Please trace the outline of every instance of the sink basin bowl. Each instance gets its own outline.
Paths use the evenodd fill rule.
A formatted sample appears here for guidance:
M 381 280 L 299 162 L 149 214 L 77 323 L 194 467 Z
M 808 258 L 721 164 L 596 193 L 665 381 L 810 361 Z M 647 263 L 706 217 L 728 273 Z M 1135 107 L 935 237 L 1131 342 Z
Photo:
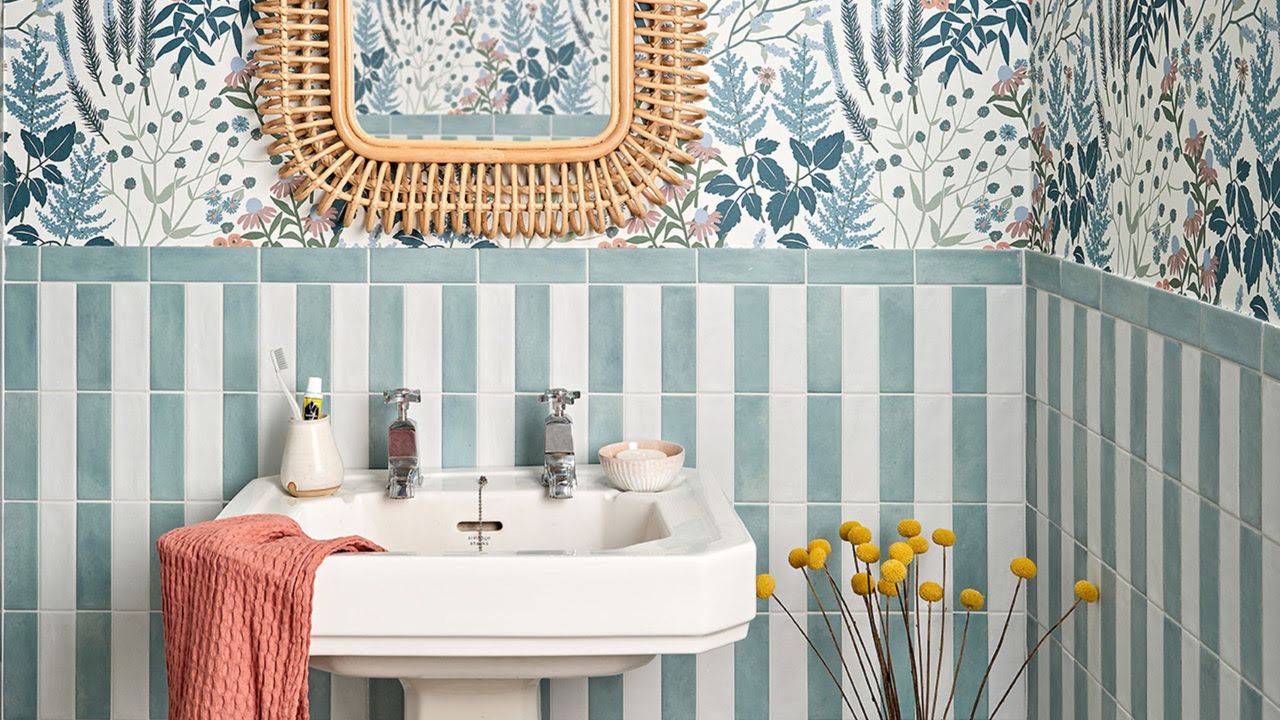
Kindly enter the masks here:
M 344 675 L 400 678 L 406 689 L 406 718 L 536 718 L 538 678 L 612 675 L 643 665 L 659 653 L 699 653 L 742 639 L 755 612 L 754 587 L 755 547 L 729 502 L 708 475 L 685 469 L 673 487 L 662 493 L 623 493 L 609 486 L 598 466 L 579 466 L 575 497 L 551 501 L 539 481 L 541 468 L 502 468 L 427 472 L 415 499 L 391 500 L 385 496 L 385 471 L 349 471 L 339 493 L 322 498 L 294 498 L 282 491 L 276 477 L 254 479 L 226 506 L 221 517 L 270 512 L 290 516 L 313 538 L 360 534 L 386 547 L 386 554 L 337 555 L 325 559 L 317 572 L 313 602 L 311 664 Z

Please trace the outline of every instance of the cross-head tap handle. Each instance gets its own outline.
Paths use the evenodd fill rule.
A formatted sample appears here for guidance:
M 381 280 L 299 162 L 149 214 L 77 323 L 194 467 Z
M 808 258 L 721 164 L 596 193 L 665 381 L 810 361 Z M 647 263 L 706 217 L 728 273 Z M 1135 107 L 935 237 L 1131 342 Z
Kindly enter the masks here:
M 566 407 L 573 404 L 575 400 L 581 398 L 581 392 L 577 390 L 568 390 L 564 388 L 553 388 L 547 390 L 538 397 L 541 403 L 549 403 L 552 416 L 559 417 L 563 417 Z

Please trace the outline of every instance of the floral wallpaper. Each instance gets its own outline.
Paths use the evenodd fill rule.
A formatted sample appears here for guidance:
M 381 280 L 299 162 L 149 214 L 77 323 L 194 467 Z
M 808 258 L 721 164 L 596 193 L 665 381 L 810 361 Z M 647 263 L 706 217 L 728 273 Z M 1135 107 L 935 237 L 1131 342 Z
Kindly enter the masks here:
M 1032 80 L 1035 91 L 1031 123 L 1032 165 L 1030 226 L 1032 247 L 1125 275 L 1148 279 L 1162 288 L 1276 322 L 1280 308 L 1280 272 L 1276 258 L 1280 222 L 1280 1 L 1260 0 L 1212 3 L 1198 0 L 1047 0 L 1033 3 Z

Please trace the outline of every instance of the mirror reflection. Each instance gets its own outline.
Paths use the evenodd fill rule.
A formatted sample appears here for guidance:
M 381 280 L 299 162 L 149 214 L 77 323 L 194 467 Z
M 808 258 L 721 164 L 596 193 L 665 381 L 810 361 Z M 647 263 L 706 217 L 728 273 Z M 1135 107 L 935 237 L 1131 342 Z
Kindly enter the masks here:
M 610 117 L 610 0 L 351 0 L 355 116 L 361 128 L 372 137 L 401 140 L 460 140 L 539 141 L 594 137 L 603 131 Z

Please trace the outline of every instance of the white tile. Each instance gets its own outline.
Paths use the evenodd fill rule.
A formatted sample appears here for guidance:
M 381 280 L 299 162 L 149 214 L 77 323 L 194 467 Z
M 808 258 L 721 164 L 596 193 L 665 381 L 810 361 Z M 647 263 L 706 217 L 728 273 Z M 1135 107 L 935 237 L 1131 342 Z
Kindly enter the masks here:
M 1164 718 L 1163 688 L 1164 684 L 1163 640 L 1164 636 L 1164 617 L 1160 610 L 1152 604 L 1147 605 L 1147 656 L 1148 660 L 1147 667 L 1146 689 L 1148 700 L 1148 718 Z
M 185 487 L 187 500 L 220 500 L 222 495 L 222 462 L 223 448 L 222 395 L 215 393 L 187 393 L 184 408 L 185 422 L 184 427 Z
M 1223 588 L 1238 588 L 1241 580 L 1241 569 L 1238 549 L 1240 545 L 1240 521 L 1223 513 L 1220 517 L 1220 547 L 1222 551 L 1218 559 L 1219 565 L 1219 586 Z M 1241 663 L 1240 603 L 1228 595 L 1219 605 L 1219 626 L 1220 632 L 1219 651 L 1224 663 L 1239 668 Z
M 734 398 L 730 395 L 715 395 L 699 394 L 696 399 L 697 468 L 702 471 L 711 473 L 719 483 L 727 498 L 731 501 L 735 498 L 734 405 Z
M 1224 361 L 1221 366 L 1220 381 L 1219 458 L 1219 503 L 1225 511 L 1238 515 L 1240 511 L 1240 391 L 1241 375 L 1239 366 Z
M 515 293 L 513 285 L 497 284 L 480 284 L 477 290 L 477 388 L 480 393 L 495 392 L 510 393 L 514 391 L 515 359 Z
M 588 682 L 586 678 L 552 678 L 550 682 L 550 703 L 551 717 L 557 720 L 588 720 Z
M 1086 437 L 1087 450 L 1086 473 L 1086 509 L 1087 531 L 1086 547 L 1098 552 L 1103 546 L 1101 532 L 1102 528 L 1101 509 L 1101 437 L 1095 434 L 1089 433 Z
M 1036 453 L 1037 472 L 1036 470 L 1035 506 L 1043 513 L 1047 513 L 1049 493 L 1048 482 L 1048 448 L 1050 443 L 1048 420 L 1049 409 L 1047 404 L 1041 402 L 1036 405 L 1037 422 Z
M 327 388 L 325 392 L 366 392 L 372 390 L 379 391 L 385 388 L 368 388 L 369 363 L 369 285 L 356 283 L 343 283 L 333 285 L 331 294 L 332 318 L 331 353 L 332 361 L 332 388 Z
M 149 717 L 149 615 L 145 613 L 113 613 L 111 619 L 111 717 L 132 720 Z
M 1155 333 L 1150 333 L 1147 337 L 1148 344 L 1147 395 L 1147 444 L 1146 461 L 1155 469 L 1163 471 L 1163 432 L 1164 362 L 1163 337 Z
M 661 720 L 662 712 L 662 688 L 661 657 L 657 657 L 640 668 L 624 673 L 623 678 L 623 720 Z
M 789 620 L 783 615 L 771 615 L 769 626 L 769 718 L 807 718 L 807 705 L 808 683 L 797 681 L 798 670 L 807 667 L 809 652 L 806 642 Z M 805 621 L 797 618 L 802 625 Z
M 75 717 L 75 613 L 39 613 L 38 669 L 37 692 L 40 717 L 54 719 L 67 719 Z
M 1115 324 L 1116 340 L 1115 425 L 1117 446 L 1126 450 L 1132 450 L 1131 437 L 1131 354 L 1132 326 L 1118 319 Z
M 442 395 L 438 393 L 424 394 L 419 405 L 410 411 L 410 417 L 418 424 L 418 449 L 421 466 L 425 468 L 439 468 L 442 464 Z M 383 432 L 384 428 L 378 427 L 375 432 Z
M 877 286 L 851 286 L 842 287 L 842 386 L 845 392 L 879 392 L 879 296 Z
M 1048 320 L 1048 294 L 1044 292 L 1036 292 L 1036 353 L 1035 396 L 1046 403 L 1048 399 L 1048 333 L 1049 329 Z
M 657 394 L 648 394 L 644 395 L 623 395 L 623 432 L 624 438 L 629 440 L 658 439 L 662 438 L 661 423 L 661 396 Z
M 259 362 L 259 387 L 261 391 L 281 398 L 270 355 L 275 348 L 282 348 L 290 367 L 282 374 L 286 384 L 292 391 L 297 368 L 296 347 L 296 286 L 284 283 L 264 283 L 259 286 L 260 297 L 259 310 L 260 325 L 259 329 L 262 346 Z M 278 469 L 278 456 L 275 463 Z
M 1096 432 L 1100 431 L 1101 345 L 1101 316 L 1099 312 L 1091 309 L 1086 309 L 1087 364 L 1086 383 L 1086 400 L 1087 404 L 1086 423 L 1088 427 Z
M 698 285 L 696 290 L 697 310 L 697 341 L 696 345 L 697 367 L 697 389 L 699 393 L 716 392 L 732 392 L 735 388 L 734 365 L 734 287 L 730 285 Z
M 1262 524 L 1265 534 L 1272 539 L 1280 541 L 1280 482 L 1273 481 L 1280 476 L 1280 442 L 1264 441 L 1262 447 Z M 1262 421 L 1261 438 L 1273 438 L 1280 437 L 1280 382 L 1264 378 L 1262 398 Z
M 370 465 L 369 439 L 370 435 L 369 401 L 368 395 L 346 394 L 334 394 L 330 399 L 331 405 L 330 411 L 332 431 L 344 466 L 348 468 L 362 468 Z M 413 411 L 419 409 L 414 406 Z
M 1068 417 L 1064 415 L 1061 420 L 1060 429 L 1061 434 L 1059 438 L 1050 438 L 1060 442 L 1061 454 L 1061 464 L 1060 495 L 1058 499 L 1061 510 L 1060 520 L 1063 528 L 1075 528 L 1075 505 L 1074 501 L 1075 467 L 1074 437 L 1075 429 L 1074 422 Z
M 442 382 L 441 368 L 442 346 L 442 288 L 438 285 L 411 284 L 404 287 L 404 359 L 405 381 L 408 387 L 420 390 L 424 393 L 440 392 Z
M 146 502 L 117 502 L 112 503 L 112 523 L 111 574 L 112 608 L 116 610 L 149 610 L 150 553 L 149 507 Z
M 478 466 L 510 466 L 515 464 L 514 450 L 515 424 L 514 395 L 478 395 L 476 403 L 477 421 L 476 444 L 476 461 Z
M 75 590 L 76 544 L 76 504 L 69 502 L 43 502 L 38 505 L 39 537 L 39 606 L 41 610 L 74 610 L 76 606 Z
M 773 395 L 769 403 L 769 499 L 773 502 L 804 502 L 807 497 L 807 406 L 806 397 L 802 395 Z
M 223 339 L 223 285 L 215 283 L 192 283 L 185 286 L 185 384 L 187 390 L 221 390 L 223 377 L 222 361 Z
M 800 285 L 770 286 L 768 315 L 769 329 L 769 388 L 771 392 L 805 392 L 807 388 L 807 315 L 806 288 Z
M 987 288 L 987 390 L 993 394 L 1006 393 L 1022 395 L 1025 387 L 1024 365 L 1026 352 L 1025 337 L 1025 289 L 1020 286 Z
M 1011 560 L 1025 551 L 1025 508 L 1014 505 L 988 505 L 987 537 L 983 539 L 987 554 L 988 576 L 986 588 L 979 588 L 987 597 L 989 603 L 994 603 L 993 611 L 997 610 L 1003 615 L 1007 610 L 1015 588 L 1017 579 L 1010 571 L 1009 566 Z M 966 544 L 964 537 L 958 537 L 956 551 L 967 553 L 969 548 L 978 549 L 976 543 Z M 1015 612 L 1026 611 L 1026 587 L 1017 598 Z
M 148 500 L 150 489 L 149 462 L 149 424 L 150 418 L 149 397 L 146 393 L 128 392 L 115 392 L 112 396 L 112 497 L 116 500 Z
M 38 402 L 39 446 L 39 496 L 41 500 L 72 500 L 76 498 L 77 482 L 77 451 L 76 447 L 77 423 L 76 396 L 72 393 L 40 393 Z
M 914 386 L 916 393 L 950 393 L 952 386 L 951 291 L 950 286 L 916 286 L 914 293 Z
M 879 503 L 879 395 L 845 395 L 842 400 L 841 449 L 842 498 L 847 502 Z
M 1163 591 L 1163 545 L 1161 540 L 1163 536 L 1163 497 L 1165 480 L 1160 474 L 1148 471 L 1146 481 L 1147 542 L 1146 546 L 1147 596 L 1154 604 L 1161 608 L 1165 606 Z M 1148 657 L 1158 657 L 1156 654 Z
M 112 387 L 114 391 L 148 390 L 150 386 L 149 359 L 149 285 L 145 283 L 113 283 L 112 288 Z
M 988 395 L 987 400 L 987 440 L 988 480 L 987 493 L 989 502 L 1024 502 L 1026 493 L 1025 480 L 1026 449 L 1025 428 L 1027 409 L 1024 395 L 1004 396 Z
M 1180 633 L 1181 643 L 1179 650 L 1181 654 L 1181 718 L 1202 718 L 1207 716 L 1201 711 L 1200 687 L 1200 657 L 1199 652 L 1200 644 L 1190 632 Z M 1183 618 L 1187 617 L 1184 610 Z
M 1220 667 L 1220 685 L 1219 689 L 1220 709 L 1219 718 L 1241 718 L 1240 703 L 1241 678 L 1236 672 L 1226 667 Z
M 993 710 L 1000 697 L 1005 693 L 1024 658 L 1015 652 L 1001 652 L 993 665 L 989 684 L 991 697 L 989 707 Z M 1025 716 L 1026 698 L 1025 679 L 1019 679 L 1018 683 L 1014 685 L 1000 711 L 999 717 L 1019 718 Z M 1026 615 L 1016 614 L 1010 619 L 1005 650 L 1012 641 L 1017 648 L 1021 646 L 1020 640 L 1026 636 Z M 988 624 L 988 648 L 994 649 L 999 640 L 1003 622 L 996 622 L 993 617 Z M 1068 683 L 1063 683 L 1064 690 L 1073 686 Z M 1041 667 L 1048 669 L 1048 663 L 1042 663 Z M 1071 717 L 1064 713 L 1062 717 Z M 1070 663 L 1064 663 L 1068 668 Z M 1041 672 L 1047 676 L 1048 672 Z
M 1129 642 L 1132 612 L 1132 595 L 1128 586 L 1124 584 L 1118 584 L 1115 613 L 1117 633 L 1116 644 L 1116 700 L 1121 707 L 1132 707 L 1133 693 L 1131 643 Z
M 917 395 L 915 399 L 914 437 L 915 502 L 950 502 L 953 496 L 952 429 L 952 403 L 950 395 Z
M 212 520 L 221 512 L 223 506 L 220 501 L 189 501 L 183 504 L 184 516 L 184 525 L 191 525 Z
M 39 345 L 39 386 L 41 390 L 74 390 L 76 386 L 77 326 L 76 287 L 74 283 L 54 282 L 43 282 L 38 285 Z
M 696 656 L 696 717 L 700 720 L 733 720 L 735 715 L 734 698 L 734 645 L 728 645 Z
M 623 315 L 623 392 L 661 392 L 662 358 L 661 287 L 656 285 L 631 285 L 624 286 L 623 293 L 624 310 Z
M 1263 611 L 1262 616 L 1263 626 L 1261 630 L 1263 639 L 1261 643 L 1262 648 L 1263 688 L 1265 694 L 1273 703 L 1280 703 L 1280 634 L 1280 614 L 1273 611 Z M 1265 539 L 1262 543 L 1263 597 L 1268 598 L 1280 597 L 1280 544 Z
M 331 686 L 330 693 L 331 703 L 330 712 L 333 720 L 368 720 L 368 683 L 365 678 L 353 677 L 335 674 L 331 675 Z
M 788 562 L 788 554 L 792 548 L 806 546 L 808 537 L 807 512 L 804 505 L 789 503 L 769 505 L 768 522 L 770 542 L 768 552 L 768 571 L 776 579 L 778 596 L 787 600 L 793 612 L 801 612 L 806 606 L 808 592 L 803 574 L 792 568 Z
M 550 348 L 550 382 L 553 387 L 586 390 L 588 385 L 588 288 L 583 285 L 556 285 L 550 287 L 550 332 L 553 339 Z
M 1197 493 L 1185 488 L 1180 488 L 1180 549 L 1181 557 L 1180 598 L 1181 604 L 1180 621 L 1183 627 L 1190 633 L 1198 636 L 1200 632 L 1200 579 L 1205 568 L 1205 563 L 1216 563 L 1216 558 L 1200 558 L 1201 545 L 1195 539 L 1200 537 L 1200 500 Z
M 1200 368 L 1201 356 L 1200 351 L 1189 346 L 1183 345 L 1181 355 L 1181 409 L 1180 413 L 1181 439 L 1179 451 L 1180 459 L 1180 481 L 1192 488 L 1200 488 L 1199 472 L 1200 390 Z

